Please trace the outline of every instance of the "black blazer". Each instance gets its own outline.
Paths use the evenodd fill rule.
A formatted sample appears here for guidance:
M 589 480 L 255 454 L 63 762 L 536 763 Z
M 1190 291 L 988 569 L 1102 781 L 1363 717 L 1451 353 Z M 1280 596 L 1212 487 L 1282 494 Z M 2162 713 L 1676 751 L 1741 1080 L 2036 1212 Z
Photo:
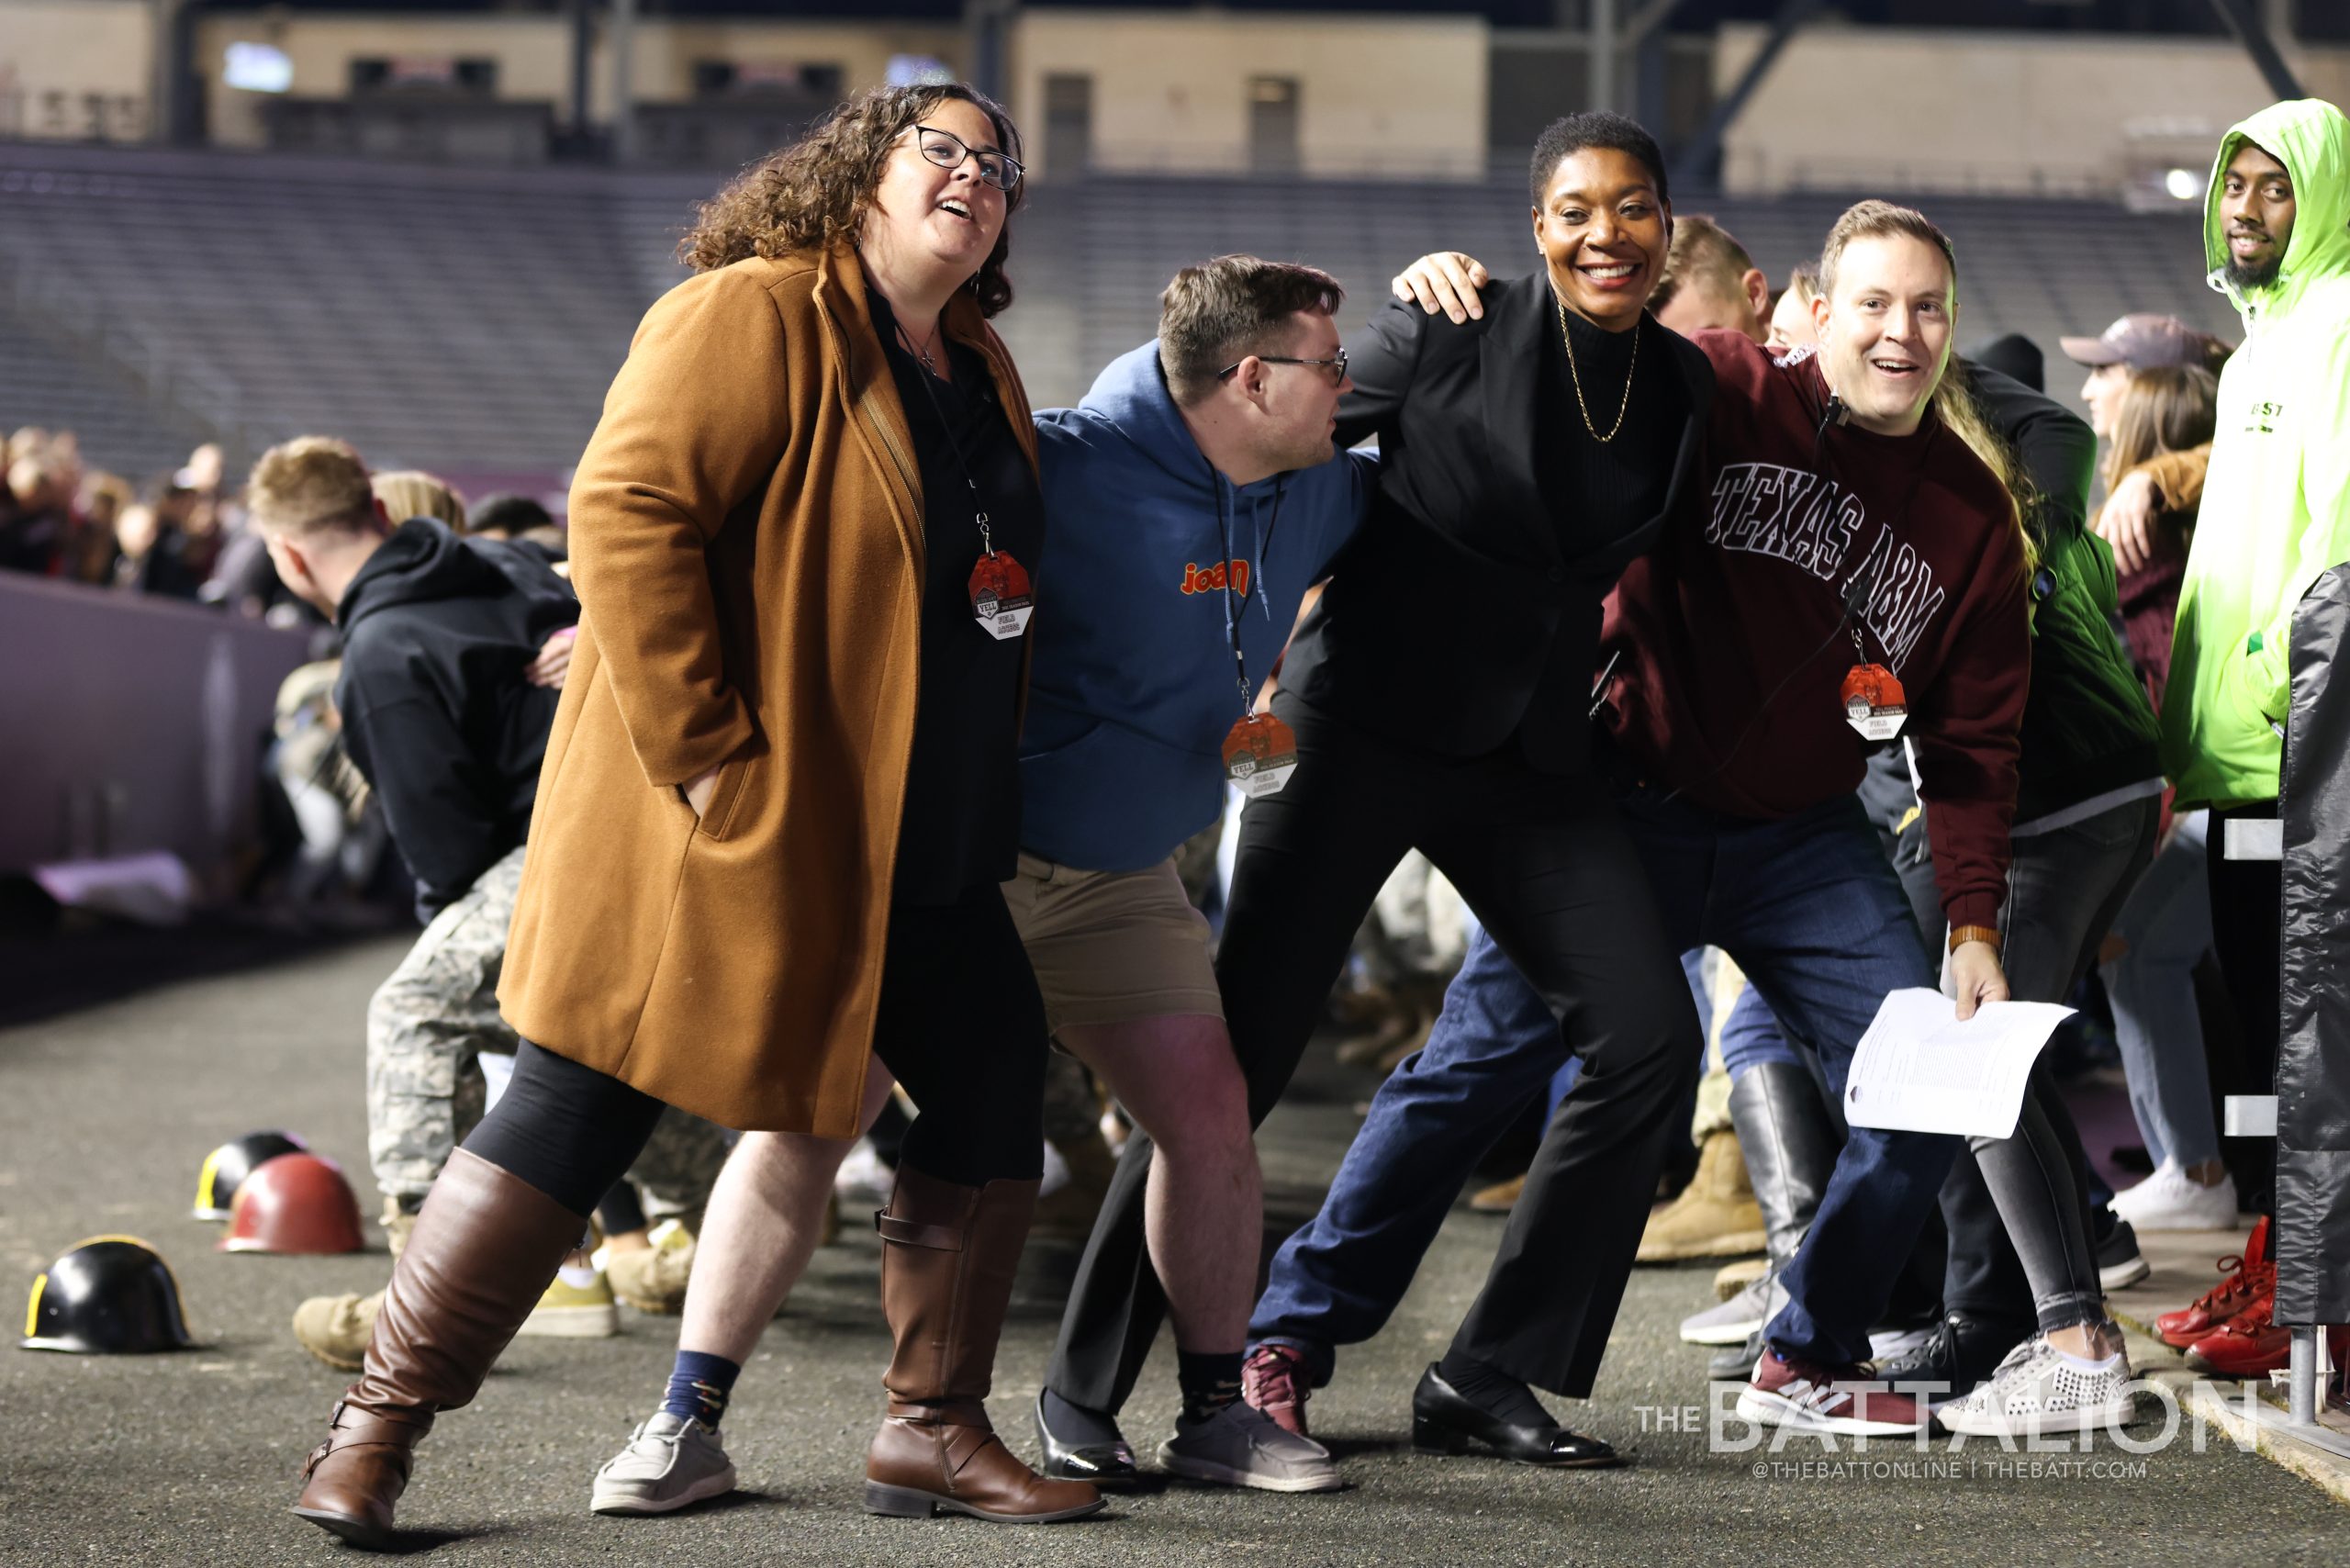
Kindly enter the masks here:
M 1376 433 L 1382 455 L 1371 516 L 1334 562 L 1331 581 L 1284 663 L 1282 683 L 1316 709 L 1449 756 L 1472 756 L 1496 749 L 1516 732 L 1537 693 L 1572 711 L 1541 716 L 1569 731 L 1576 757 L 1586 753 L 1584 700 L 1596 670 L 1602 602 L 1627 564 L 1653 546 L 1696 476 L 1715 378 L 1709 361 L 1683 337 L 1663 331 L 1690 407 L 1662 512 L 1629 534 L 1578 552 L 1567 546 L 1535 479 L 1537 410 L 1545 336 L 1560 330 L 1546 274 L 1539 273 L 1486 290 L 1484 316 L 1463 324 L 1391 301 L 1348 347 L 1356 390 L 1340 403 L 1338 441 L 1348 446 Z

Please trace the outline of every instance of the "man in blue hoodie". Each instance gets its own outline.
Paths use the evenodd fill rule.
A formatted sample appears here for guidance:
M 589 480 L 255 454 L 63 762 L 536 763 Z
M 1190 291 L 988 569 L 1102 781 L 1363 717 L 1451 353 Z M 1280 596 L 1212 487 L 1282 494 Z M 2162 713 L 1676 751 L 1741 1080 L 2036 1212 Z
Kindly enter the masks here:
M 1163 294 L 1159 338 L 1113 362 L 1077 409 L 1044 411 L 1035 421 L 1051 545 L 1042 572 L 1021 767 L 1024 852 L 1004 893 L 1037 976 L 1057 1040 L 1099 1075 L 1139 1126 L 1114 1193 L 1146 1181 L 1144 1226 L 1097 1228 L 1078 1280 L 1136 1269 L 1144 1236 L 1176 1330 L 1183 1409 L 1159 1463 L 1192 1480 L 1281 1491 L 1326 1491 L 1340 1484 L 1326 1450 L 1280 1428 L 1237 1397 L 1261 1232 L 1261 1194 L 1244 1083 L 1226 1032 L 1203 919 L 1189 905 L 1172 864 L 1175 849 L 1220 814 L 1228 776 L 1252 794 L 1275 790 L 1286 778 L 1281 727 L 1251 715 L 1306 593 L 1369 510 L 1374 459 L 1333 451 L 1338 398 L 1350 387 L 1335 318 L 1343 292 L 1326 273 L 1228 255 L 1182 271 Z M 597 1477 L 593 1507 L 610 1513 L 666 1513 L 731 1488 L 734 1475 L 715 1431 L 736 1372 L 807 1261 L 845 1144 L 789 1135 L 745 1134 L 719 1184 L 700 1241 L 669 1397 Z M 1047 1473 L 1116 1484 L 1137 1472 L 1113 1416 L 1061 1400 L 1049 1381 L 1036 1408 Z

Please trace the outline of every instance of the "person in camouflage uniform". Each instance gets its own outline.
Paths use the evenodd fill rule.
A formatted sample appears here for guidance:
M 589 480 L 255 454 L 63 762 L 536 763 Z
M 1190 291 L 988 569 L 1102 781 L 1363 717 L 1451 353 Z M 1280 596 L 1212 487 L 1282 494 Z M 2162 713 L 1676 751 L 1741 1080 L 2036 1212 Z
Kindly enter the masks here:
M 496 992 L 525 852 L 519 846 L 499 859 L 461 897 L 442 909 L 370 1002 L 367 1027 L 367 1102 L 370 1162 L 389 1215 L 412 1216 L 448 1156 L 486 1111 L 488 1098 L 477 1058 L 484 1053 L 511 1056 L 519 1038 L 498 1013 Z M 728 1145 L 720 1130 L 702 1119 L 674 1111 L 666 1116 L 628 1175 L 649 1222 L 697 1219 Z
M 331 438 L 306 437 L 274 447 L 255 467 L 247 493 L 252 521 L 287 588 L 334 618 L 345 642 L 330 702 L 347 759 L 378 801 L 389 834 L 415 879 L 423 935 L 371 1002 L 366 1040 L 371 1162 L 386 1200 L 386 1229 L 397 1253 L 423 1196 L 489 1098 L 483 1055 L 510 1057 L 520 1043 L 495 1003 L 545 745 L 572 649 L 579 607 L 543 547 L 465 538 L 436 516 L 392 515 L 355 451 Z M 647 1195 L 655 1208 L 680 1217 L 698 1212 L 724 1154 L 717 1129 L 677 1117 L 646 1152 Z M 611 1283 L 579 1256 L 564 1268 L 522 1331 L 599 1338 L 618 1331 Z M 358 1366 L 381 1295 L 314 1298 L 295 1315 L 297 1340 L 330 1365 Z M 654 1310 L 677 1310 L 690 1253 L 644 1245 L 615 1249 Z
M 430 1187 L 453 1150 L 486 1112 L 505 1072 L 484 1069 L 483 1057 L 511 1058 L 519 1037 L 499 1014 L 495 997 L 525 854 L 520 846 L 503 856 L 464 892 L 437 913 L 405 958 L 371 998 L 367 1021 L 366 1094 L 371 1168 L 384 1197 L 383 1226 L 396 1257 Z M 643 1311 L 668 1314 L 679 1311 L 690 1272 L 694 1234 L 729 1143 L 718 1127 L 673 1108 L 666 1112 L 626 1179 L 640 1201 L 644 1225 L 612 1236 L 607 1268 L 611 1294 Z M 346 1371 L 358 1367 L 382 1296 L 379 1293 L 311 1298 L 293 1319 L 297 1339 L 318 1359 Z M 599 1326 L 612 1319 L 572 1302 L 546 1321 Z

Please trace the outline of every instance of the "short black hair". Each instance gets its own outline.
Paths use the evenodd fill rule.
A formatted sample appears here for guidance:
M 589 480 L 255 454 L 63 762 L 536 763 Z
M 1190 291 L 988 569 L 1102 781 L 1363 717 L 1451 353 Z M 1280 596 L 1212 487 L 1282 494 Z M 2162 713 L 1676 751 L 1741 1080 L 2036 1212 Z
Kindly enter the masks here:
M 499 493 L 485 498 L 469 510 L 467 532 L 498 531 L 518 536 L 532 529 L 551 526 L 554 520 L 543 504 L 527 497 Z
M 1538 139 L 1528 165 L 1529 200 L 1539 207 L 1561 161 L 1572 153 L 1595 147 L 1620 151 L 1638 159 L 1652 176 L 1660 201 L 1670 201 L 1664 156 L 1656 140 L 1637 122 L 1617 113 L 1594 110 L 1573 113 L 1552 122 Z

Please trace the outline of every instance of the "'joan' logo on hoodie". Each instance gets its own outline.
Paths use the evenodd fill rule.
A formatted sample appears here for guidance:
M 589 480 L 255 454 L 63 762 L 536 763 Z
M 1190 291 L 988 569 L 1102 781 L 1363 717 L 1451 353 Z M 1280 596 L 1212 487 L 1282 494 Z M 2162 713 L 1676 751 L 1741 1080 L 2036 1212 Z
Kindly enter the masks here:
M 1203 567 L 1195 564 L 1186 564 L 1180 591 L 1187 595 L 1221 592 L 1227 588 L 1227 573 L 1225 564 L 1219 562 L 1211 566 Z M 1247 560 L 1236 560 L 1230 564 L 1229 586 L 1233 592 L 1246 597 L 1250 580 L 1250 566 Z

